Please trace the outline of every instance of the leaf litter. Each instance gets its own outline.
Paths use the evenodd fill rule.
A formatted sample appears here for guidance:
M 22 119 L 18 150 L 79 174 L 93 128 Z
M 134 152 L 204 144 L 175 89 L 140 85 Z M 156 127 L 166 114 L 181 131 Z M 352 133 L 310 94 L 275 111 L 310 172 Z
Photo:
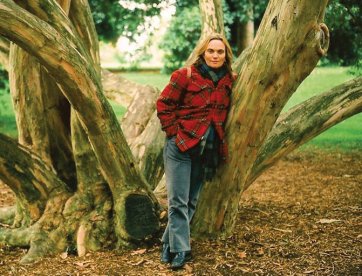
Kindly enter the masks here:
M 193 260 L 185 265 L 182 270 L 173 271 L 159 261 L 161 229 L 154 243 L 145 245 L 133 250 L 96 252 L 91 252 L 82 257 L 78 257 L 65 252 L 30 265 L 20 265 L 19 260 L 26 254 L 26 250 L 4 246 L 0 247 L 0 275 L 158 275 L 162 276 L 175 275 L 362 275 L 362 149 L 349 152 L 340 152 L 323 150 L 317 151 L 297 151 L 289 155 L 262 175 L 242 196 L 239 213 L 233 234 L 226 238 L 218 240 L 192 240 Z M 0 182 L 0 207 L 13 205 L 15 199 L 13 193 Z

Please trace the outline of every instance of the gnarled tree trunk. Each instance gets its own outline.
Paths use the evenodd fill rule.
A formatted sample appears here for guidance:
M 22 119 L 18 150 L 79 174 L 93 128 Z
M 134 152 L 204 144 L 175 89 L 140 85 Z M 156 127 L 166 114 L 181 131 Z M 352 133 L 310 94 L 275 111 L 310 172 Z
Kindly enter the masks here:
M 121 246 L 130 241 L 144 238 L 158 230 L 158 204 L 143 177 L 139 172 L 113 111 L 102 93 L 101 79 L 98 55 L 98 43 L 91 18 L 89 7 L 86 1 L 73 0 L 70 5 L 70 20 L 56 1 L 18 1 L 19 6 L 12 1 L 0 1 L 0 33 L 20 46 L 37 60 L 54 80 L 72 107 L 74 114 L 72 122 L 73 150 L 77 165 L 78 186 L 74 193 L 58 198 L 49 198 L 46 202 L 46 207 L 38 220 L 28 228 L 35 233 L 28 237 L 31 247 L 23 262 L 31 261 L 43 255 L 65 250 L 67 246 L 76 244 L 80 254 L 84 254 L 85 250 L 96 249 L 104 245 L 111 232 L 115 233 L 117 244 Z M 35 151 L 42 151 L 46 146 L 42 147 L 41 141 L 45 141 L 44 137 L 35 137 L 34 141 L 40 146 Z M 42 106 L 33 113 L 41 115 Z M 87 175 L 87 169 L 91 170 L 95 176 Z M 45 92 L 41 92 L 35 99 L 39 100 Z M 41 131 L 33 134 L 48 134 Z M 61 212 L 67 219 L 58 216 Z M 26 109 L 22 108 L 17 111 L 22 112 Z M 64 7 L 69 7 L 63 0 Z M 15 30 L 22 30 L 21 34 Z

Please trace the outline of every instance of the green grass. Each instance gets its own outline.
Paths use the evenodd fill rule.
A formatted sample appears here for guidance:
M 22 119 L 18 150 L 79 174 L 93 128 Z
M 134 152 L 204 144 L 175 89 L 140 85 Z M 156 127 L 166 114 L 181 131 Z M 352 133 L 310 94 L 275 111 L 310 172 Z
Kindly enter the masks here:
M 161 90 L 165 87 L 169 80 L 170 76 L 164 74 L 149 72 L 151 73 L 144 72 L 140 73 L 128 72 L 126 73 L 121 73 L 122 76 L 130 80 L 141 84 L 154 86 Z
M 348 72 L 348 68 L 336 67 L 318 67 L 307 77 L 290 99 L 284 109 L 285 110 L 313 96 L 326 91 L 335 86 L 353 78 Z M 315 146 L 324 148 L 335 147 L 346 149 L 354 148 L 358 147 L 362 148 L 362 114 L 358 114 L 344 121 L 323 133 L 309 142 L 305 147 L 311 146 Z M 0 92 L 0 132 L 15 137 L 16 135 L 15 118 L 11 103 L 10 94 Z M 128 79 L 142 84 L 146 84 L 154 86 L 162 90 L 169 80 L 169 75 L 165 75 L 157 73 L 152 73 L 144 72 L 140 73 L 134 72 L 121 73 L 121 75 Z M 127 109 L 111 101 L 111 104 L 117 116 L 121 118 Z
M 317 67 L 301 84 L 285 106 L 284 110 L 287 110 L 293 106 L 302 102 L 311 97 L 327 91 L 335 86 L 340 84 L 353 78 L 353 76 L 348 73 L 348 68 L 338 67 Z M 357 147 L 362 148 L 362 114 L 360 113 L 340 123 L 324 132 L 306 144 L 303 148 L 307 148 L 311 146 L 316 146 L 322 148 L 329 148 L 331 147 L 346 150 Z
M 16 124 L 15 115 L 11 101 L 11 97 L 10 94 L 4 91 L 0 91 L 0 133 L 2 133 L 12 137 L 16 137 L 17 135 L 17 131 Z
M 285 106 L 284 110 L 286 110 L 293 106 L 302 102 L 313 96 L 317 95 L 330 89 L 344 82 L 353 78 L 353 76 L 348 73 L 348 68 L 344 67 L 316 67 L 312 72 L 302 83 L 297 90 L 289 100 Z
M 122 118 L 124 114 L 125 114 L 127 110 L 124 106 L 120 105 L 115 102 L 111 100 L 109 100 L 110 103 L 116 116 L 118 117 L 116 118 Z

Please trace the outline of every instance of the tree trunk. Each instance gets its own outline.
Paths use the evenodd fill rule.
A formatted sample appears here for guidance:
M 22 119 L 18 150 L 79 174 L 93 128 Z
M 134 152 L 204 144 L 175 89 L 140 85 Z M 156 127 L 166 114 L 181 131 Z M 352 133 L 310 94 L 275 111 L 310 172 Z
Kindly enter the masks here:
M 67 193 L 68 189 L 63 182 L 59 180 L 50 167 L 45 163 L 41 161 L 40 157 L 35 155 L 25 147 L 18 145 L 12 139 L 0 134 L 0 176 L 4 183 L 10 187 L 16 196 L 21 207 L 26 214 L 20 225 L 14 225 L 14 227 L 26 227 L 39 220 L 45 208 L 48 199 L 56 193 Z
M 247 20 L 249 21 L 239 23 L 237 34 L 237 55 L 239 56 L 242 52 L 244 50 L 252 45 L 254 38 L 254 21 L 251 19 Z
M 237 56 L 239 56 L 242 52 L 242 51 L 246 49 L 252 45 L 254 38 L 254 20 L 253 7 L 254 5 L 252 1 L 248 1 L 247 5 L 246 20 L 245 20 L 241 22 L 236 22 L 235 24 L 237 25 L 236 30 L 236 36 Z
M 205 185 L 201 195 L 197 211 L 194 218 L 194 230 L 197 235 L 213 236 L 221 233 L 230 234 L 237 214 L 239 200 L 260 148 L 286 102 L 304 78 L 312 71 L 322 54 L 326 52 L 328 46 L 329 32 L 322 22 L 327 1 L 316 1 L 312 3 L 308 1 L 281 1 L 271 0 L 268 5 L 266 12 L 251 50 L 239 73 L 240 77 L 234 86 L 232 104 L 227 125 L 227 136 L 231 157 L 227 166 L 222 166 L 212 183 Z M 289 35 L 294 32 L 293 36 Z
M 49 74 L 53 76 L 62 92 L 70 103 L 87 136 L 83 135 L 80 130 L 76 130 L 78 143 L 86 143 L 89 139 L 103 175 L 106 180 L 112 194 L 108 193 L 103 181 L 99 179 L 92 188 L 93 197 L 92 201 L 98 203 L 94 210 L 95 214 L 110 217 L 109 212 L 113 207 L 113 213 L 114 224 L 107 219 L 105 223 L 99 223 L 99 227 L 108 228 L 112 224 L 112 230 L 116 233 L 118 245 L 122 245 L 126 241 L 140 239 L 153 233 L 158 230 L 158 205 L 156 199 L 150 191 L 144 179 L 137 169 L 133 157 L 122 133 L 118 122 L 109 104 L 102 93 L 100 70 L 97 65 L 96 52 L 87 50 L 90 44 L 92 49 L 99 49 L 93 45 L 98 41 L 87 38 L 85 43 L 78 37 L 82 34 L 88 34 L 90 29 L 82 30 L 81 23 L 87 26 L 93 22 L 83 22 L 75 23 L 75 29 L 58 5 L 53 1 L 19 1 L 30 13 L 25 12 L 10 0 L 1 0 L 0 5 L 0 32 L 5 36 L 19 45 L 28 52 L 36 57 Z M 27 256 L 26 261 L 33 260 L 43 254 L 63 250 L 68 241 L 60 238 L 58 243 L 54 237 L 72 237 L 75 232 L 78 247 L 83 254 L 86 249 L 88 239 L 91 248 L 97 248 L 101 244 L 95 242 L 99 236 L 90 234 L 90 225 L 94 218 L 89 207 L 89 197 L 87 184 L 82 184 L 83 190 L 79 190 L 70 198 L 64 198 L 58 201 L 54 199 L 47 202 L 50 211 L 45 211 L 36 224 L 39 239 L 31 243 L 31 248 Z M 58 222 L 44 232 L 43 225 L 54 219 Z M 64 212 L 66 219 L 57 220 L 56 210 Z M 101 196 L 93 196 L 97 189 L 102 191 Z M 81 155 L 77 154 L 77 163 L 82 163 Z M 89 14 L 82 17 L 76 16 L 77 20 L 81 18 L 92 18 Z M 73 5 L 87 3 L 83 1 L 74 1 Z M 23 33 L 16 32 L 11 28 L 22 29 Z M 89 10 L 80 8 L 75 14 Z M 86 171 L 83 163 L 80 174 Z M 81 152 L 83 148 L 79 147 L 75 153 Z M 86 204 L 73 204 L 82 201 Z M 49 231 L 54 234 L 44 235 Z M 83 218 L 80 223 L 74 223 Z M 46 244 L 52 245 L 49 249 Z M 87 155 L 90 150 L 86 149 Z

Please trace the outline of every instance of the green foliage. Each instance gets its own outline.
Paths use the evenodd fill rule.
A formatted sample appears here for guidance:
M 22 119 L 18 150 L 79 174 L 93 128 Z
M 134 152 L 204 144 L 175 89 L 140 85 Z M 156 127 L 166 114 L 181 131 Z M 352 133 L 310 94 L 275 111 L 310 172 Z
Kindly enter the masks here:
M 361 4 L 361 0 L 336 0 L 331 2 L 327 7 L 325 19 L 327 25 L 330 30 L 331 35 L 330 38 L 330 47 L 328 51 L 327 60 L 324 60 L 324 63 L 334 63 L 345 66 L 348 65 L 353 65 L 357 66 L 355 72 L 361 71 L 362 55 L 361 44 L 362 46 L 362 27 Z
M 265 11 L 266 7 L 268 3 L 268 0 L 262 0 L 258 1 L 254 0 L 224 0 L 227 7 L 231 14 L 232 18 L 232 22 L 246 22 L 251 19 L 255 21 L 256 20 L 260 21 Z
M 199 38 L 201 30 L 201 25 L 198 6 L 190 6 L 182 9 L 173 19 L 170 24 L 170 26 L 165 35 L 163 41 L 160 45 L 160 48 L 164 50 L 164 65 L 163 72 L 168 73 L 173 71 L 178 68 L 182 67 L 184 63 L 191 53 L 197 42 Z
M 322 65 L 332 65 L 353 66 L 351 70 L 353 74 L 360 75 L 362 72 L 362 31 L 361 0 L 335 0 L 330 2 L 327 7 L 325 19 L 326 23 L 330 30 L 331 35 L 330 40 L 330 46 L 327 57 L 323 58 L 321 62 Z M 165 72 L 168 72 L 175 68 L 180 67 L 188 56 L 183 53 L 190 53 L 194 48 L 180 50 L 181 54 L 177 47 L 179 46 L 184 48 L 184 44 L 193 45 L 197 40 L 199 36 L 199 28 L 189 28 L 194 22 L 186 17 L 183 10 L 192 10 L 192 7 L 197 7 L 199 2 L 192 0 L 177 1 L 176 18 L 180 17 L 180 19 L 174 19 L 171 32 L 168 32 L 165 38 L 166 41 L 162 47 L 167 53 L 165 57 Z M 234 52 L 237 52 L 238 44 L 237 31 L 240 22 L 245 22 L 250 19 L 254 20 L 255 29 L 257 29 L 260 23 L 266 8 L 268 1 L 264 0 L 259 1 L 253 0 L 223 0 L 224 22 L 226 35 L 232 47 Z M 186 29 L 191 32 L 194 39 L 194 43 L 180 41 L 185 37 Z
M 115 43 L 120 35 L 125 36 L 132 40 L 137 34 L 142 33 L 144 29 L 149 27 L 145 21 L 145 17 L 159 15 L 161 7 L 162 0 L 138 0 L 134 1 L 124 0 L 123 1 L 115 0 L 102 1 L 96 0 L 90 0 L 89 2 L 99 39 L 103 41 Z
M 190 0 L 182 0 L 176 2 L 176 13 L 164 38 L 164 42 L 159 47 L 165 51 L 163 72 L 168 73 L 176 69 L 181 67 L 194 48 L 200 36 L 201 28 L 198 1 Z M 248 10 L 252 8 L 252 17 L 258 26 L 265 9 L 268 0 L 256 1 L 244 0 L 240 1 L 234 0 L 223 0 L 223 8 L 225 32 L 226 37 L 229 41 L 234 52 L 237 52 L 236 37 L 238 25 L 237 22 L 245 22 L 250 18 Z

